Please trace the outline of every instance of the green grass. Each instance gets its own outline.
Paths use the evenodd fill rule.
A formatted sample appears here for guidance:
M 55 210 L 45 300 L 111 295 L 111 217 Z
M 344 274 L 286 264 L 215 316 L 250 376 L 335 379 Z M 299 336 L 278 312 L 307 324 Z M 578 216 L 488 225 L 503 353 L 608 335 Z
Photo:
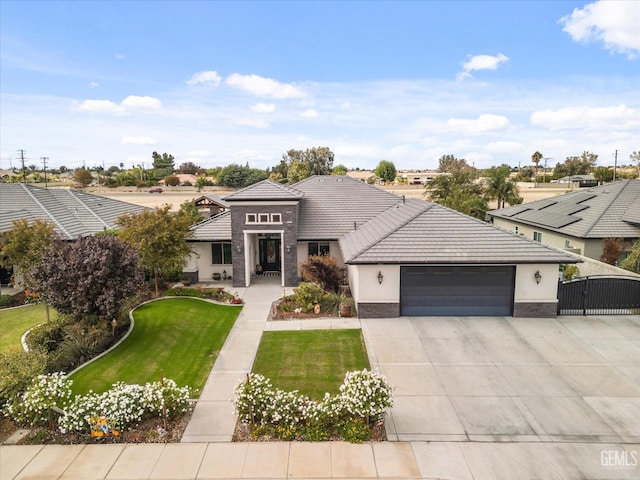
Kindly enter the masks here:
M 261 374 L 270 379 L 275 387 L 285 390 L 297 390 L 317 400 L 321 400 L 325 392 L 337 394 L 346 372 L 370 367 L 361 330 L 356 329 L 346 330 L 321 330 L 264 332 L 253 367 L 253 372 Z
M 38 324 L 46 322 L 46 308 L 44 304 L 37 304 L 18 308 L 6 309 L 0 310 L 0 352 L 5 353 L 14 350 L 22 350 L 20 340 L 22 335 L 28 330 Z M 55 318 L 57 314 L 52 308 L 50 312 L 51 319 Z
M 186 385 L 201 390 L 222 347 L 242 307 L 224 306 L 189 298 L 170 298 L 148 303 L 134 310 L 135 327 L 130 335 L 118 348 L 72 375 L 74 394 L 82 394 L 89 391 L 102 392 L 108 390 L 113 383 L 120 381 L 130 384 L 141 384 L 160 380 L 162 370 L 165 378 L 174 379 L 180 387 Z

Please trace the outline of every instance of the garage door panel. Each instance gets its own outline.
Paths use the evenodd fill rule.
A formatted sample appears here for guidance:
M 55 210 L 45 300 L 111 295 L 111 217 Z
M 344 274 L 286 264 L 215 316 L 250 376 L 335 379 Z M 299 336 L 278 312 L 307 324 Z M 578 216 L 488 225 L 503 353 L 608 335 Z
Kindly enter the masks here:
M 515 266 L 417 266 L 415 267 L 401 267 L 401 315 L 438 315 L 479 316 L 493 315 L 512 316 L 515 279 Z

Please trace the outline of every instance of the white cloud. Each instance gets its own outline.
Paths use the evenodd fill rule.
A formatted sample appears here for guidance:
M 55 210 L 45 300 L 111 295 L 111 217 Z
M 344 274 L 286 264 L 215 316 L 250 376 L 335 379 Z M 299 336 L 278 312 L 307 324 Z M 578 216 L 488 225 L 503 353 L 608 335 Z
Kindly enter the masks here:
M 126 145 L 152 145 L 156 144 L 156 140 L 150 137 L 142 136 L 137 137 L 135 136 L 125 136 L 121 138 L 121 144 Z
M 127 113 L 133 109 L 150 109 L 157 110 L 162 107 L 161 101 L 156 98 L 147 96 L 132 96 L 127 97 L 119 104 L 109 100 L 91 99 L 93 100 L 85 100 L 80 103 L 75 102 L 72 107 L 74 110 L 91 113 L 106 113 L 118 115 L 122 115 Z
M 287 98 L 303 98 L 306 96 L 305 92 L 293 85 L 279 82 L 273 79 L 261 77 L 255 74 L 245 75 L 235 73 L 226 78 L 226 84 L 235 88 L 238 88 L 259 97 L 267 97 L 284 99 Z
M 625 53 L 630 58 L 636 58 L 640 52 L 640 7 L 637 1 L 633 0 L 615 1 L 610 0 L 604 1 L 600 0 L 587 5 L 581 9 L 577 8 L 569 15 L 562 17 L 559 22 L 564 25 L 563 31 L 567 32 L 575 42 L 603 42 L 606 49 L 616 52 Z
M 257 113 L 270 113 L 275 112 L 276 108 L 275 104 L 269 103 L 257 103 L 251 107 L 252 110 Z
M 116 53 L 115 56 L 116 59 L 119 60 L 123 60 L 125 57 L 125 55 L 118 53 Z
M 221 82 L 221 78 L 216 71 L 204 71 L 195 74 L 186 82 L 189 86 L 208 88 L 214 88 L 219 86 Z
M 496 56 L 486 55 L 480 55 L 470 56 L 468 60 L 462 64 L 463 71 L 457 74 L 457 78 L 460 80 L 472 77 L 471 72 L 482 70 L 496 70 L 500 64 L 507 62 L 510 58 L 499 52 Z
M 270 124 L 266 120 L 262 119 L 244 118 L 238 119 L 235 123 L 239 125 L 248 126 L 257 128 L 262 129 L 270 128 Z
M 163 106 L 160 100 L 154 97 L 146 96 L 138 96 L 132 95 L 125 98 L 121 103 L 122 106 L 128 109 L 131 108 L 154 109 L 159 109 Z
M 590 129 L 606 127 L 609 129 L 613 128 L 620 129 L 635 129 L 640 128 L 640 111 L 622 104 L 617 106 L 607 107 L 590 107 L 586 106 L 574 107 L 568 107 L 556 110 L 534 111 L 530 117 L 531 123 L 548 129 Z
M 320 115 L 319 114 L 316 110 L 312 109 L 308 109 L 308 110 L 303 111 L 300 115 L 306 118 L 316 118 Z
M 122 113 L 122 107 L 115 103 L 109 100 L 85 100 L 74 108 L 78 110 L 86 112 L 95 113 Z
M 507 117 L 501 115 L 483 114 L 476 119 L 451 118 L 447 120 L 446 124 L 449 128 L 450 131 L 463 134 L 481 134 L 493 132 L 502 131 L 510 127 L 510 123 Z
M 99 86 L 100 84 L 94 81 L 90 83 L 90 86 L 93 88 L 95 88 Z

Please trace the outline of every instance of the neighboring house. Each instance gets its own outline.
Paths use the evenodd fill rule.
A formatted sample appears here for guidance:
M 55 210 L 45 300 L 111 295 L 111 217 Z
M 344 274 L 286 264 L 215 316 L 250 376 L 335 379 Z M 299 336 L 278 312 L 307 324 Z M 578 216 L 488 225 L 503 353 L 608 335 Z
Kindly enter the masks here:
M 194 282 L 232 276 L 234 286 L 247 287 L 256 273 L 280 275 L 282 286 L 291 287 L 298 285 L 301 265 L 310 255 L 330 255 L 336 258 L 347 274 L 349 285 L 361 317 L 394 317 L 402 315 L 459 315 L 556 316 L 558 264 L 580 262 L 574 256 L 520 237 L 441 206 L 416 199 L 405 199 L 345 176 L 313 176 L 289 187 L 266 180 L 228 195 L 225 199 L 231 206 L 229 211 L 213 217 L 193 227 L 193 253 L 185 272 Z
M 13 220 L 26 219 L 30 222 L 40 219 L 52 223 L 58 236 L 64 240 L 73 241 L 80 237 L 95 234 L 102 231 L 115 228 L 117 219 L 121 214 L 141 212 L 144 207 L 71 189 L 47 189 L 19 183 L 21 184 L 0 184 L 0 233 L 13 229 Z M 6 283 L 8 272 L 3 272 L 2 283 Z
M 581 188 L 588 187 L 592 187 L 597 186 L 599 182 L 594 176 L 589 174 L 579 175 L 567 176 L 560 178 L 553 183 L 576 185 Z
M 599 260 L 603 249 L 603 240 L 610 237 L 623 239 L 624 247 L 619 262 L 629 253 L 634 242 L 640 238 L 640 179 L 620 181 L 586 189 L 582 189 L 558 196 L 488 212 L 489 217 L 495 226 L 537 241 L 541 243 Z
M 213 194 L 206 194 L 193 200 L 196 207 L 201 211 L 206 210 L 207 215 L 204 215 L 205 218 L 219 214 L 229 209 L 230 205 L 227 202 L 217 195 Z

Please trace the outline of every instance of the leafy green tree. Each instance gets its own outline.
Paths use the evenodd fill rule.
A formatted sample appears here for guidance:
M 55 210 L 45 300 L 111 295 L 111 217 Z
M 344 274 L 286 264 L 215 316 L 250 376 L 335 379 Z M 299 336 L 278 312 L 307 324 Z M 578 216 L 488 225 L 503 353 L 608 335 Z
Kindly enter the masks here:
M 315 147 L 307 150 L 301 150 L 291 149 L 284 154 L 279 164 L 271 169 L 271 178 L 277 181 L 283 178 L 287 178 L 291 184 L 313 175 L 330 175 L 332 171 L 334 159 L 334 153 L 327 147 Z M 294 179 L 291 178 L 290 168 L 295 164 Z M 306 177 L 301 175 L 306 174 Z M 307 164 L 307 166 L 300 165 Z
M 600 257 L 600 261 L 611 265 L 615 265 L 624 247 L 624 243 L 622 238 L 607 237 L 603 239 L 602 244 L 602 253 Z
M 295 183 L 305 179 L 311 176 L 311 169 L 310 164 L 304 161 L 294 160 L 289 167 L 288 172 L 288 179 L 289 183 Z
M 621 263 L 621 268 L 625 269 L 632 272 L 640 274 L 640 240 L 637 240 L 633 246 L 631 252 Z
M 222 168 L 217 178 L 217 183 L 220 185 L 235 188 L 242 188 L 259 182 L 266 179 L 267 175 L 266 171 L 258 169 L 253 169 L 247 166 L 243 166 L 236 164 L 232 164 Z
M 585 151 L 580 157 L 577 156 L 567 157 L 564 163 L 558 163 L 554 169 L 554 178 L 560 178 L 565 176 L 572 177 L 578 175 L 585 175 L 593 172 L 598 155 L 590 153 Z
M 180 205 L 180 211 L 189 217 L 192 225 L 202 222 L 203 218 L 200 212 L 195 203 L 195 201 L 191 200 L 187 200 Z
M 203 170 L 201 168 L 192 162 L 183 162 L 179 167 L 179 173 L 184 174 L 196 174 Z
M 424 195 L 430 200 L 447 207 L 477 218 L 484 220 L 488 205 L 481 185 L 474 183 L 471 177 L 463 175 L 457 177 L 452 175 L 440 175 L 427 182 Z
M 74 181 L 85 187 L 93 182 L 93 177 L 90 171 L 84 168 L 80 168 L 74 171 Z
M 32 276 L 40 291 L 51 305 L 60 313 L 72 316 L 76 320 L 87 320 L 95 324 L 98 320 L 113 320 L 126 300 L 138 291 L 143 284 L 144 277 L 138 253 L 131 247 L 112 235 L 82 237 L 73 243 L 56 240 L 52 246 L 46 253 L 42 262 L 33 269 Z
M 174 163 L 174 156 L 170 154 L 164 153 L 161 156 L 157 151 L 152 152 L 153 166 L 153 170 L 152 175 L 154 180 L 159 180 L 173 173 L 175 168 Z
M 637 169 L 637 173 L 636 178 L 640 178 L 640 151 L 635 151 L 631 153 L 629 157 L 630 159 L 636 167 Z
M 347 175 L 348 171 L 347 167 L 341 164 L 339 164 L 334 167 L 331 174 L 337 176 L 343 176 Z
M 374 172 L 380 179 L 386 182 L 393 182 L 397 175 L 397 171 L 395 166 L 393 162 L 385 160 L 381 160 L 376 168 Z
M 117 223 L 120 228 L 117 236 L 139 252 L 142 264 L 147 272 L 154 280 L 156 297 L 160 295 L 160 281 L 163 276 L 180 272 L 184 266 L 187 256 L 192 252 L 187 240 L 191 234 L 190 228 L 192 219 L 189 215 L 182 211 L 175 213 L 170 212 L 170 204 L 153 210 L 145 210 L 139 213 L 126 214 L 118 218 Z
M 443 155 L 439 160 L 438 172 L 443 173 L 448 173 L 452 175 L 457 179 L 468 178 L 468 177 L 475 178 L 476 169 L 468 164 L 465 159 L 459 159 L 452 155 Z
M 32 269 L 42 262 L 45 252 L 49 249 L 55 237 L 54 225 L 43 220 L 37 219 L 30 225 L 27 219 L 13 220 L 13 228 L 2 234 L 0 242 L 0 260 L 7 269 L 17 267 L 23 276 L 23 287 L 33 287 L 31 276 Z
M 204 186 L 208 183 L 208 181 L 204 175 L 199 175 L 201 176 L 198 176 L 195 182 L 195 186 L 197 187 L 197 191 L 200 192 Z
M 608 168 L 603 166 L 599 166 L 594 169 L 593 174 L 596 179 L 601 183 L 610 182 L 613 180 L 613 171 Z
M 510 175 L 511 168 L 504 164 L 498 167 L 491 167 L 486 172 L 486 177 L 484 182 L 485 192 L 488 199 L 497 200 L 497 208 L 505 208 L 505 201 L 511 205 L 522 203 L 523 199 L 519 195 L 518 187 L 515 182 L 511 180 Z

